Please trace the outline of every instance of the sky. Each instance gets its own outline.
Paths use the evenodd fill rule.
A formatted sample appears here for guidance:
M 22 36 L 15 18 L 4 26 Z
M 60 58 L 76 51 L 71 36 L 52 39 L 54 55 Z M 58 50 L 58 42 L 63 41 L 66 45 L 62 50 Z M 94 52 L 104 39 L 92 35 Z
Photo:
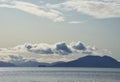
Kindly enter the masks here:
M 73 60 L 83 56 L 90 55 L 98 55 L 102 56 L 104 55 L 108 55 L 120 61 L 120 54 L 119 49 L 120 43 L 120 36 L 119 38 L 120 32 L 120 1 L 118 0 L 0 0 L 0 56 L 1 56 L 0 60 L 3 61 L 14 62 L 14 63 L 18 62 L 29 61 L 29 60 L 33 61 L 46 62 L 67 61 Z

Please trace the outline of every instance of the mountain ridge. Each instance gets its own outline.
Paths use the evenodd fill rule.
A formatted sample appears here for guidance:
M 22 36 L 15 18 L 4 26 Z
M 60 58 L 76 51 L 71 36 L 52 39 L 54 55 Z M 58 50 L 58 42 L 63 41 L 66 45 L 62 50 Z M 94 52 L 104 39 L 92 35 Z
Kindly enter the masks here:
M 119 62 L 113 58 L 109 56 L 101 56 L 103 57 L 99 56 L 95 56 L 89 55 L 90 56 L 86 56 L 79 58 L 76 60 L 71 61 L 67 62 L 62 62 L 57 64 L 56 62 L 56 64 L 51 66 L 52 67 L 109 67 L 116 68 L 120 68 L 120 62 Z
M 0 61 L 0 67 L 16 67 L 16 65 L 12 63 Z
M 34 61 L 29 61 L 18 64 L 6 62 L 0 61 L 0 67 L 91 67 L 106 68 L 120 68 L 120 62 L 109 56 L 104 55 L 106 56 L 97 56 L 89 55 L 87 56 L 81 57 L 75 60 L 74 60 L 67 62 L 62 61 L 50 63 L 46 63 Z

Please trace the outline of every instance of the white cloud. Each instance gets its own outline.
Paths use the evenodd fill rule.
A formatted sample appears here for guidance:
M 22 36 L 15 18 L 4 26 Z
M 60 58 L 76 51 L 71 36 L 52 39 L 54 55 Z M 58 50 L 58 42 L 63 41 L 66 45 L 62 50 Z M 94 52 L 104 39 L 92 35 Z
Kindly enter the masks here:
M 68 0 L 70 1 L 65 1 L 67 2 L 63 3 L 65 9 L 71 11 L 76 10 L 78 12 L 86 14 L 92 16 L 96 18 L 109 18 L 116 17 L 120 17 L 120 3 L 116 2 L 115 0 L 115 2 L 107 1 L 102 0 L 104 1 L 92 0 L 88 1 L 90 0 Z
M 83 23 L 83 21 L 71 21 L 67 23 L 71 24 L 76 24 Z
M 0 7 L 13 8 L 26 12 L 34 15 L 48 18 L 56 22 L 60 22 L 65 20 L 64 19 L 59 11 L 51 9 L 50 9 L 46 11 L 44 9 L 40 8 L 41 7 L 32 3 L 22 1 L 12 0 L 8 1 L 10 0 L 5 0 L 3 1 L 4 0 L 0 1 L 1 2 L 5 2 L 1 4 L 0 3 Z
M 19 45 L 13 48 L 15 51 L 28 52 L 36 54 L 56 54 L 63 55 L 67 55 L 71 53 L 72 53 L 71 49 L 69 48 L 67 44 L 63 42 L 60 42 L 52 45 L 50 45 L 46 43 L 34 44 L 30 44 L 28 43 L 23 45 Z
M 40 5 L 25 1 L 26 0 L 0 0 L 0 7 L 10 8 L 14 8 L 31 14 L 38 16 L 47 18 L 52 20 L 56 22 L 70 21 L 71 22 L 69 22 L 67 23 L 73 24 L 77 24 L 82 22 L 80 21 L 75 21 L 71 20 L 71 21 L 69 20 L 70 19 L 73 19 L 76 14 L 76 12 L 78 13 L 82 13 L 93 17 L 98 19 L 111 18 L 120 17 L 120 1 L 118 0 L 66 0 L 63 2 L 55 4 L 48 2 L 43 3 L 44 1 L 40 4 Z M 70 18 L 68 19 L 67 18 L 67 17 L 69 14 L 70 11 L 72 14 L 72 15 L 68 17 Z
M 51 62 L 64 61 L 68 61 L 73 60 L 86 55 L 105 55 L 107 54 L 103 54 L 99 52 L 99 50 L 94 47 L 86 46 L 83 42 L 77 41 L 79 42 L 73 42 L 69 44 L 67 44 L 64 42 L 60 42 L 53 44 L 42 43 L 38 44 L 32 44 L 28 43 L 11 48 L 0 48 L 0 56 L 1 61 L 5 61 L 10 62 L 17 64 L 19 64 L 29 61 L 38 62 L 36 61 L 41 62 Z M 106 53 L 105 51 L 104 53 Z

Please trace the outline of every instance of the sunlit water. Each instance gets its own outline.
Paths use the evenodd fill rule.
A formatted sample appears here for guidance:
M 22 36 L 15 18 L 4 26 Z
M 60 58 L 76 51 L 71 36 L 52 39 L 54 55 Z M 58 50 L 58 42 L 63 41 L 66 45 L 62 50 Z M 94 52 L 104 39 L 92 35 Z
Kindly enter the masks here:
M 120 69 L 106 68 L 53 68 L 55 67 L 51 68 L 46 68 L 48 67 L 44 68 L 20 68 L 16 67 L 18 68 L 0 68 L 0 82 L 120 82 Z

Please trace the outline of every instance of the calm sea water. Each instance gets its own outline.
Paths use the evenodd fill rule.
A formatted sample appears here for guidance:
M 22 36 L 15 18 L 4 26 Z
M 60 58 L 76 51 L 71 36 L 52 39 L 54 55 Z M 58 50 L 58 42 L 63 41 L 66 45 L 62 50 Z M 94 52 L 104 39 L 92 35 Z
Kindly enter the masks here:
M 20 68 L 16 67 L 18 68 L 0 68 L 0 82 L 120 82 L 120 69 L 106 68 L 53 68 L 55 67 L 51 68 L 46 68 L 48 67 L 44 68 Z

